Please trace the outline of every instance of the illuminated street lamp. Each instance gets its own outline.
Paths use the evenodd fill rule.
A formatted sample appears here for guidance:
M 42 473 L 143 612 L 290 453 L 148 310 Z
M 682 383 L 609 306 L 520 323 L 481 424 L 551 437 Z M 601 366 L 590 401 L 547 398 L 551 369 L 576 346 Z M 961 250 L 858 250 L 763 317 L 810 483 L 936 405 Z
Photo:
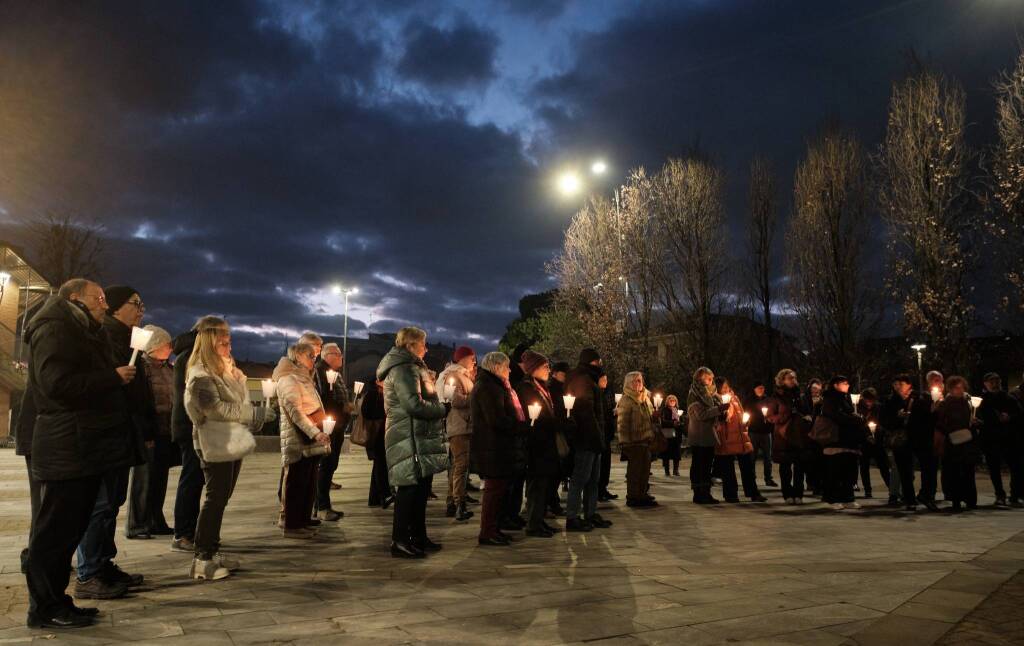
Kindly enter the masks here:
M 333 292 L 337 295 L 344 295 L 344 316 L 343 339 L 343 379 L 347 382 L 347 372 L 348 368 L 347 353 L 348 320 L 349 300 L 350 295 L 358 294 L 358 287 L 344 288 L 339 285 L 334 285 Z
M 5 290 L 11 278 L 11 274 L 5 271 L 0 271 L 0 300 L 2 300 Z
M 919 343 L 911 346 L 912 350 L 916 351 L 919 377 L 919 387 L 923 392 L 924 384 L 922 362 L 922 353 L 927 347 L 925 344 Z
M 591 172 L 595 175 L 603 175 L 607 170 L 607 165 L 605 161 L 600 159 L 594 161 L 591 166 Z
M 573 196 L 580 192 L 582 188 L 582 181 L 579 175 L 573 171 L 565 171 L 558 176 L 557 181 L 558 190 L 565 196 Z

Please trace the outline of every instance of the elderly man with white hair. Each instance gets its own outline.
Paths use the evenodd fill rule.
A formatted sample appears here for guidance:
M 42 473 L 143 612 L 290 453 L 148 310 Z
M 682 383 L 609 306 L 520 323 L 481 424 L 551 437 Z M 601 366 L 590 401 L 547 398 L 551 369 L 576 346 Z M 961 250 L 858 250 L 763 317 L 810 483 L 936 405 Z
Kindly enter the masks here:
M 316 507 L 319 519 L 332 522 L 338 521 L 345 514 L 333 508 L 330 496 L 330 492 L 333 486 L 332 479 L 339 465 L 340 452 L 344 438 L 344 431 L 354 410 L 346 384 L 342 377 L 343 361 L 342 351 L 336 342 L 322 345 L 320 356 L 316 362 L 313 374 L 316 389 L 322 401 L 325 413 L 336 420 L 336 430 L 331 437 L 331 452 L 321 458 L 317 477 L 316 492 Z

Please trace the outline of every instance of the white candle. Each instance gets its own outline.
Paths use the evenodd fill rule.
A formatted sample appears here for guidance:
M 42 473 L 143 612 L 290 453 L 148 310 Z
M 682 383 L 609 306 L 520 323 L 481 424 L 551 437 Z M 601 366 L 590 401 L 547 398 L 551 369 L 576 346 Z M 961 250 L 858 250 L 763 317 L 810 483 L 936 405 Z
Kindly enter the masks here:
M 454 379 L 450 379 L 445 383 L 442 395 L 445 401 L 452 401 L 454 396 L 455 386 Z
M 575 396 L 571 395 L 563 395 L 563 401 L 567 414 L 568 418 L 574 406 Z
M 137 356 L 140 351 L 144 351 L 153 335 L 153 330 L 147 330 L 133 325 L 131 336 L 130 346 L 133 350 L 129 365 L 134 366 Z
M 941 394 L 939 387 L 933 387 L 931 390 L 931 396 L 934 403 L 940 400 Z
M 531 422 L 531 426 L 534 426 L 535 421 L 539 418 L 542 406 L 538 403 L 533 403 L 528 406 L 529 415 Z
M 339 373 L 329 368 L 326 372 L 326 378 L 329 384 L 331 390 L 333 390 L 333 386 L 338 378 Z
M 980 407 L 982 403 L 982 397 L 972 396 L 970 399 L 971 404 L 974 409 L 976 409 Z
M 875 434 L 877 427 L 877 423 L 873 421 L 869 421 L 871 422 L 868 422 L 868 426 L 869 430 L 872 435 Z
M 271 379 L 263 379 L 261 384 L 264 400 L 268 402 L 274 395 L 276 390 L 276 386 L 275 382 Z
M 750 418 L 750 414 L 746 412 L 744 412 L 742 416 L 742 420 L 743 424 L 747 424 L 748 423 Z
M 857 406 L 859 403 L 861 395 L 859 394 L 851 394 L 851 399 L 854 406 Z
M 616 405 L 619 403 L 622 397 L 622 394 L 620 393 L 616 393 L 614 396 L 615 401 Z
M 663 396 L 657 393 L 653 395 L 653 403 L 655 408 L 659 407 L 663 400 Z
M 731 402 L 732 396 L 731 394 L 726 393 L 721 396 L 721 400 L 723 404 L 728 404 Z
M 765 417 L 768 415 L 769 409 L 768 407 L 762 407 L 761 410 L 763 416 Z
M 363 389 L 365 384 L 359 381 L 355 381 L 353 385 L 353 391 L 356 397 L 360 395 Z
M 331 435 L 336 425 L 336 422 L 330 415 L 323 420 L 323 432 L 327 434 L 327 435 Z

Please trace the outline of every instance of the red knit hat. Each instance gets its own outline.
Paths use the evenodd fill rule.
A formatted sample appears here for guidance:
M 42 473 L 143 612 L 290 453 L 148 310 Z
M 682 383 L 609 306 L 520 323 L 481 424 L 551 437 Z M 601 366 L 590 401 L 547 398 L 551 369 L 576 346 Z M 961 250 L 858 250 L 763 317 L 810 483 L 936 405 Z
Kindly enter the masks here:
M 463 359 L 470 356 L 475 356 L 473 349 L 467 346 L 458 346 L 453 353 L 452 362 L 457 363 Z

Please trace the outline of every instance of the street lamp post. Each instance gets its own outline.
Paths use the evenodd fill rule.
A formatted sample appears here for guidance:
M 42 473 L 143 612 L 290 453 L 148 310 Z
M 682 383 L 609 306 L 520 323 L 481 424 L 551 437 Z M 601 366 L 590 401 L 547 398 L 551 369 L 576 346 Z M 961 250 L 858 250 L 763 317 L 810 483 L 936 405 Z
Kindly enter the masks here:
M 348 321 L 349 296 L 358 293 L 358 288 L 354 287 L 345 289 L 338 285 L 336 285 L 333 290 L 335 294 L 344 295 L 344 314 L 343 337 L 343 346 L 342 350 L 343 358 L 343 378 L 347 385 L 347 372 L 348 368 L 347 353 Z
M 927 347 L 925 344 L 920 343 L 910 346 L 916 352 L 919 377 L 919 388 L 922 393 L 924 390 L 924 385 L 922 357 L 923 350 Z

